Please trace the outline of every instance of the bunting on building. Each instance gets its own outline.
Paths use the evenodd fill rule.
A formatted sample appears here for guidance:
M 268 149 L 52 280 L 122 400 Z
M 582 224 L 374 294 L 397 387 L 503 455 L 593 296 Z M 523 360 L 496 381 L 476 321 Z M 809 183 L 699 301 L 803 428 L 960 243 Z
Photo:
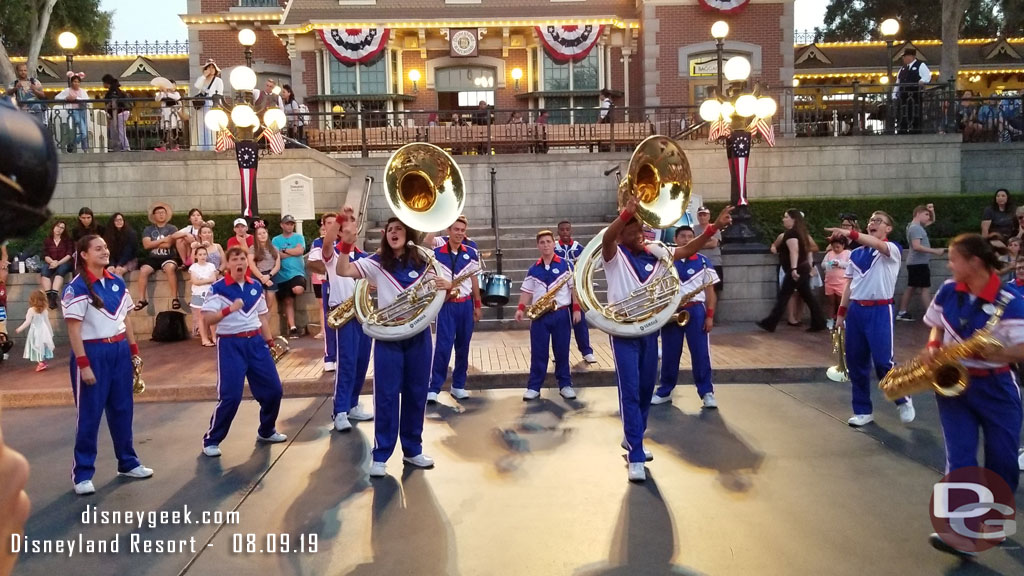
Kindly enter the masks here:
M 339 29 L 319 29 L 318 32 L 321 39 L 327 48 L 338 60 L 347 64 L 365 63 L 373 59 L 386 45 L 389 34 L 389 29 L 381 27 L 371 28 Z
M 748 5 L 750 0 L 699 0 L 700 5 L 707 9 L 725 13 L 735 13 L 741 11 Z
M 603 30 L 603 25 L 552 25 L 536 27 L 536 32 L 550 57 L 557 62 L 563 63 L 580 61 L 585 58 L 597 43 Z

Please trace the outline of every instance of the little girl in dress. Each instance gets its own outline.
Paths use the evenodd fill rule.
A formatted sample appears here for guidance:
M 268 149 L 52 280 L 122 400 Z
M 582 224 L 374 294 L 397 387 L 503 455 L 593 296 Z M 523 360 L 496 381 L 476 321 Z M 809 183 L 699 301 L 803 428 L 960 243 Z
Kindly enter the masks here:
M 218 279 L 217 267 L 212 263 L 208 261 L 208 251 L 206 247 L 200 246 L 193 251 L 194 264 L 189 268 L 192 296 L 190 306 L 192 310 L 195 329 L 201 337 L 203 346 L 210 347 L 215 345 L 212 335 L 213 330 L 206 327 L 202 316 L 201 309 L 212 284 Z
M 828 329 L 832 330 L 835 324 L 837 312 L 847 285 L 848 280 L 845 276 L 845 270 L 849 263 L 851 252 L 847 247 L 847 239 L 843 237 L 837 237 L 830 240 L 830 250 L 824 254 L 821 263 L 821 267 L 825 274 L 824 287 L 827 306 L 828 324 Z
M 41 290 L 36 290 L 29 295 L 29 307 L 27 311 L 25 322 L 15 330 L 19 334 L 28 328 L 28 333 L 23 357 L 37 363 L 36 372 L 47 370 L 46 360 L 52 359 L 54 350 L 53 332 L 49 321 L 47 309 L 48 305 L 46 293 Z

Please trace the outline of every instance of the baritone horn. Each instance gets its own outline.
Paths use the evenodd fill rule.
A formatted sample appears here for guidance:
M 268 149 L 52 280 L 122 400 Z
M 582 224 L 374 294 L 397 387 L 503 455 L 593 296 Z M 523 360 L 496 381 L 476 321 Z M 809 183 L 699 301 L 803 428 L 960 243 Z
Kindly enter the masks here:
M 137 395 L 144 393 L 146 389 L 146 385 L 142 377 L 142 370 L 144 363 L 140 355 L 133 355 L 131 359 L 133 368 L 133 394 Z
M 448 228 L 464 210 L 466 194 L 464 179 L 460 169 L 451 156 L 438 147 L 427 143 L 415 142 L 404 146 L 395 151 L 385 166 L 383 184 L 386 200 L 393 214 L 408 228 L 418 231 L 432 232 Z M 390 341 L 407 339 L 427 328 L 436 317 L 447 296 L 446 292 L 438 291 L 434 278 L 443 278 L 441 266 L 434 257 L 434 252 L 418 244 L 419 238 L 407 238 L 407 250 L 417 250 L 434 274 L 424 273 L 411 285 L 401 292 L 390 306 L 378 309 L 370 297 L 368 283 L 364 280 L 357 280 L 353 300 L 355 312 L 366 334 L 377 340 Z
M 281 336 L 279 336 L 273 339 L 273 346 L 270 347 L 270 353 L 275 364 L 279 363 L 282 358 L 290 352 L 290 346 L 288 340 Z
M 602 242 L 606 230 L 602 230 L 585 247 L 579 258 L 574 277 L 576 293 L 588 323 L 612 335 L 624 337 L 637 337 L 657 331 L 675 315 L 683 296 L 678 275 L 672 263 L 671 252 L 660 242 L 648 242 L 648 249 L 659 258 L 661 270 L 655 278 L 618 303 L 602 304 L 594 291 L 593 274 L 601 264 Z M 651 136 L 638 145 L 630 160 L 626 176 L 618 187 L 618 203 L 620 208 L 633 196 L 636 201 L 636 218 L 649 227 L 663 229 L 673 225 L 682 217 L 688 204 L 692 186 L 691 171 L 684 152 L 673 139 L 663 136 Z
M 849 377 L 846 364 L 845 351 L 845 325 L 837 320 L 832 332 L 832 352 L 836 359 L 836 364 L 828 368 L 825 375 L 831 380 L 837 382 L 849 382 Z

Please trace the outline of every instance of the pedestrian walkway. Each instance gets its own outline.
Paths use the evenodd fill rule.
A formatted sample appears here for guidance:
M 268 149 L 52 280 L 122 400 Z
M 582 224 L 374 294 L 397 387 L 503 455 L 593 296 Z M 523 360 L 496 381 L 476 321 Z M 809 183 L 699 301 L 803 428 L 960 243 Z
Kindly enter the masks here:
M 773 334 L 766 333 L 749 324 L 717 326 L 712 335 L 712 361 L 716 383 L 750 383 L 815 381 L 824 379 L 824 369 L 835 363 L 829 333 L 810 334 L 800 329 L 782 326 Z M 197 340 L 174 343 L 140 342 L 140 350 L 145 363 L 143 375 L 148 390 L 135 398 L 141 402 L 164 401 L 192 401 L 216 399 L 216 348 L 202 348 Z M 475 333 L 471 349 L 468 385 L 469 390 L 524 387 L 530 361 L 529 333 L 526 329 Z M 12 351 L 12 358 L 0 366 L 0 407 L 71 405 L 73 400 L 69 382 L 67 349 L 59 351 L 49 370 L 39 373 L 34 372 L 35 364 L 20 358 L 20 350 Z M 288 397 L 331 395 L 333 391 L 333 374 L 322 372 L 322 340 L 304 337 L 290 342 L 293 350 L 277 366 Z M 570 360 L 575 386 L 614 385 L 614 367 L 608 337 L 593 329 L 591 337 L 597 364 L 587 364 L 572 342 Z M 896 360 L 911 358 L 925 344 L 927 329 L 920 323 L 896 323 Z M 683 351 L 681 383 L 691 382 L 688 352 Z M 372 362 L 367 387 L 373 376 Z

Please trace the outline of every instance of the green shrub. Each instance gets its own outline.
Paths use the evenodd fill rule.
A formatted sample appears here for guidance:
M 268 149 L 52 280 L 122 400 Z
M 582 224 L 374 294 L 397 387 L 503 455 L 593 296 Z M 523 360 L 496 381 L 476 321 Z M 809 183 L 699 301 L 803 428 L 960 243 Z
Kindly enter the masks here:
M 62 215 L 53 217 L 31 235 L 26 237 L 11 240 L 8 247 L 8 252 L 11 259 L 20 254 L 28 256 L 41 255 L 43 242 L 58 219 L 66 223 L 69 235 L 77 221 L 77 215 Z M 214 231 L 215 241 L 224 247 L 228 239 L 233 236 L 232 222 L 240 216 L 236 214 L 215 214 L 205 213 L 204 217 L 215 222 Z M 146 214 L 125 214 L 126 221 L 135 230 L 139 237 L 137 252 L 141 257 L 144 253 L 141 242 L 142 232 L 150 223 Z M 271 238 L 281 233 L 279 213 L 267 213 L 262 216 L 266 222 Z M 319 236 L 319 229 L 316 222 L 304 222 L 303 226 L 307 249 L 313 239 Z M 175 211 L 171 223 L 180 228 L 188 225 L 187 211 L 179 212 Z M 109 216 L 101 214 L 97 219 L 104 227 L 108 224 Z

